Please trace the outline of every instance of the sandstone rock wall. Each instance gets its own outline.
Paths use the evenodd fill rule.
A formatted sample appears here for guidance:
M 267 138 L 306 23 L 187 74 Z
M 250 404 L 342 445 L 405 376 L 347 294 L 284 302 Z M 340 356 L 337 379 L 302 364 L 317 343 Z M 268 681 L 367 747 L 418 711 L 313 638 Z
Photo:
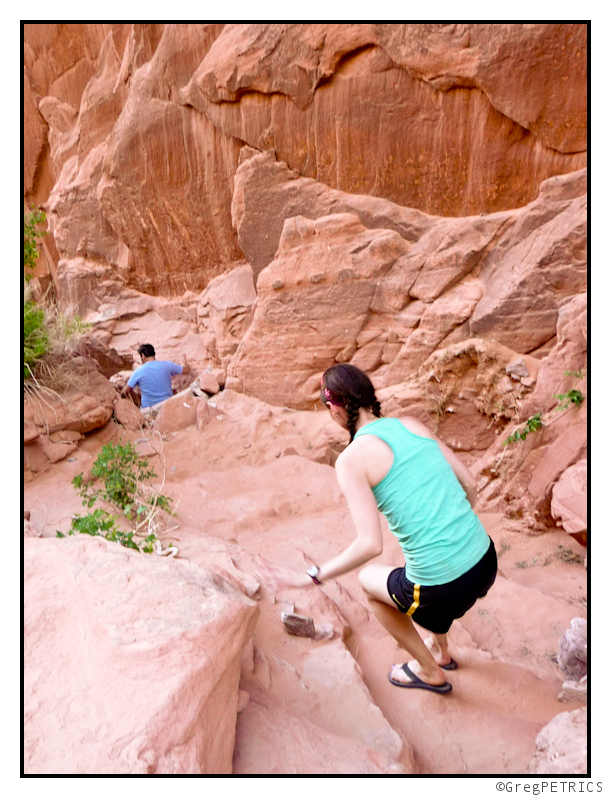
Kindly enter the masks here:
M 283 409 L 228 390 L 209 400 L 196 399 L 210 410 L 209 421 L 167 434 L 160 450 L 152 432 L 128 432 L 113 425 L 92 434 L 75 454 L 76 462 L 62 461 L 25 487 L 25 507 L 31 510 L 25 545 L 25 751 L 31 771 L 94 773 L 212 773 L 226 755 L 236 732 L 231 766 L 233 775 L 523 774 L 535 753 L 537 733 L 568 708 L 558 695 L 566 690 L 561 634 L 584 624 L 587 574 L 576 554 L 580 546 L 559 530 L 539 536 L 524 535 L 523 526 L 485 513 L 480 517 L 496 543 L 501 571 L 491 592 L 451 629 L 450 642 L 459 668 L 447 675 L 455 687 L 450 700 L 421 691 L 399 695 L 386 676 L 391 664 L 406 658 L 369 610 L 355 570 L 319 588 L 273 590 L 258 574 L 275 562 L 300 570 L 336 555 L 355 538 L 349 511 L 325 454 L 343 442 L 331 439 L 334 425 L 323 412 Z M 128 440 L 149 457 L 176 509 L 178 559 L 168 562 L 87 537 L 52 540 L 58 527 L 65 532 L 81 502 L 69 487 L 71 477 L 89 467 L 108 436 L 119 443 Z M 319 626 L 333 626 L 333 638 L 315 639 L 287 635 L 280 617 L 288 603 Z M 402 559 L 397 542 L 384 525 L 383 564 L 400 566 Z M 559 744 L 553 751 L 555 767 L 571 768 L 574 745 Z M 583 748 L 584 726 L 569 738 Z M 573 660 L 578 651 L 574 634 L 568 652 Z M 251 641 L 246 630 L 256 618 Z M 586 703 L 582 692 L 572 707 Z M 256 599 L 258 614 L 245 596 Z
M 586 26 L 582 24 L 127 24 L 39 24 L 25 25 L 25 199 L 47 203 L 61 274 L 78 258 L 85 269 L 98 270 L 151 294 L 199 290 L 242 256 L 230 214 L 234 175 L 244 143 L 263 151 L 272 149 L 288 167 L 333 189 L 387 199 L 432 215 L 457 216 L 495 212 L 523 205 L 535 198 L 542 179 L 580 169 L 586 164 Z

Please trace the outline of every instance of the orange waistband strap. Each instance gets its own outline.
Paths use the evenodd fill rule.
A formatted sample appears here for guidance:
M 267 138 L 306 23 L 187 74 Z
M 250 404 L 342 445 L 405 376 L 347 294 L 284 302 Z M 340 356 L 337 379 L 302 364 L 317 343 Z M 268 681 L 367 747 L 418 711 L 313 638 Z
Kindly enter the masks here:
M 420 601 L 420 585 L 415 584 L 413 592 L 413 602 L 407 612 L 407 615 L 410 616 L 415 612 L 419 605 Z

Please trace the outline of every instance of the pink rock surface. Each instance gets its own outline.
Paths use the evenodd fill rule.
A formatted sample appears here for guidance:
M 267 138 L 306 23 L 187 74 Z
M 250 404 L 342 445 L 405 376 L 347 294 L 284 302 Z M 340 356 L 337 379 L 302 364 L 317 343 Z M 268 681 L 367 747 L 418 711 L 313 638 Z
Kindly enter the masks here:
M 558 775 L 563 774 L 579 775 L 588 773 L 587 748 L 588 723 L 587 718 L 588 712 L 586 706 L 575 710 L 559 714 L 538 735 L 536 743 L 536 752 L 526 772 L 530 774 Z
M 214 278 L 200 296 L 198 302 L 198 327 L 202 341 L 206 347 L 208 353 L 218 366 L 225 367 L 229 363 L 252 320 L 253 307 L 256 297 L 252 267 L 248 263 L 237 267 L 228 273 Z
M 115 401 L 113 413 L 114 417 L 119 424 L 131 430 L 135 430 L 140 429 L 143 425 L 143 417 L 139 408 L 131 400 L 118 397 Z
M 37 391 L 27 391 L 24 398 L 24 463 L 26 480 L 32 478 L 33 474 L 48 468 L 50 463 L 54 463 L 73 452 L 84 433 L 104 426 L 112 416 L 116 392 L 114 387 L 95 367 L 94 362 L 82 357 L 71 360 L 71 381 L 74 386 L 61 393 L 43 388 Z
M 562 527 L 568 532 L 572 534 L 582 533 L 588 529 L 587 500 L 587 460 L 583 459 L 566 470 L 554 486 L 552 492 L 551 511 L 554 518 L 561 522 Z
M 64 540 L 25 540 L 25 774 L 123 774 L 230 773 L 237 711 L 240 655 L 251 634 L 257 611 L 256 605 L 217 576 L 186 562 L 171 561 L 140 554 L 103 540 L 77 537 Z
M 251 688 L 250 700 L 238 720 L 233 768 L 234 774 L 245 775 L 261 774 L 261 761 L 266 759 L 265 773 L 269 775 L 347 775 L 406 775 L 410 773 L 407 768 L 376 749 L 368 747 L 351 738 L 333 734 L 315 723 L 287 711 L 282 702 L 274 698 L 273 693 Z
M 189 389 L 175 395 L 161 404 L 158 414 L 153 425 L 154 429 L 163 435 L 172 432 L 189 427 L 195 423 L 196 417 L 197 406 L 202 400 L 194 395 Z
M 536 735 L 564 706 L 557 700 L 565 676 L 552 659 L 560 636 L 575 616 L 576 602 L 587 591 L 584 566 L 555 557 L 559 544 L 578 546 L 563 531 L 528 538 L 501 516 L 482 516 L 497 545 L 503 573 L 490 594 L 451 631 L 452 648 L 460 667 L 451 677 L 455 688 L 450 702 L 441 705 L 439 696 L 399 692 L 386 679 L 391 664 L 404 656 L 367 610 L 355 573 L 345 575 L 322 591 L 293 589 L 274 595 L 262 584 L 254 648 L 243 650 L 240 688 L 250 696 L 238 718 L 232 772 L 245 774 L 278 773 L 507 773 L 523 773 L 534 753 Z M 275 407 L 227 390 L 202 405 L 215 413 L 205 426 L 171 432 L 163 443 L 164 493 L 173 497 L 177 511 L 179 558 L 215 572 L 245 595 L 258 580 L 255 573 L 266 559 L 300 568 L 332 556 L 354 537 L 349 516 L 330 466 L 306 459 L 325 437 L 326 415 L 318 411 L 301 412 Z M 92 461 L 105 430 L 89 435 L 76 452 L 77 462 L 61 461 L 26 487 L 26 506 L 31 509 L 31 520 L 47 537 L 65 526 L 48 523 L 63 511 L 70 515 L 67 491 L 57 490 Z M 285 601 L 320 627 L 332 623 L 337 635 L 330 641 L 287 636 L 279 616 Z M 400 551 L 387 532 L 382 562 L 400 565 Z M 490 745 L 482 745 L 481 728 L 485 727 Z M 60 546 L 72 541 L 32 541 Z M 123 441 L 128 432 L 115 430 Z M 299 453 L 281 456 L 287 448 Z M 81 505 L 75 494 L 74 513 Z M 58 701 L 69 701 L 63 692 Z

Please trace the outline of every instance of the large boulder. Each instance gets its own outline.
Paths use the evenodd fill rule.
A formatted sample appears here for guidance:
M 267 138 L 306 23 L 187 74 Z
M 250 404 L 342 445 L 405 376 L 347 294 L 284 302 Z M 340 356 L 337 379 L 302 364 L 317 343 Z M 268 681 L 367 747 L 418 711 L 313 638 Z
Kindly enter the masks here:
M 551 180 L 552 185 L 542 184 L 538 198 L 516 214 L 516 222 L 509 234 L 497 242 L 489 257 L 482 264 L 480 278 L 486 287 L 485 294 L 469 322 L 472 335 L 493 337 L 500 342 L 524 352 L 533 352 L 556 335 L 559 307 L 563 302 L 587 290 L 587 187 L 584 170 Z
M 588 711 L 586 706 L 572 711 L 562 712 L 541 730 L 536 740 L 536 752 L 527 769 L 526 773 L 530 775 L 586 775 L 588 771 Z
M 163 435 L 182 429 L 186 428 L 196 423 L 197 406 L 204 400 L 194 395 L 189 388 L 169 398 L 161 404 L 153 425 L 154 429 Z
M 318 398 L 321 372 L 334 361 L 348 361 L 356 351 L 356 340 L 369 318 L 369 310 L 379 281 L 397 259 L 408 251 L 409 245 L 399 234 L 389 230 L 367 230 L 353 214 L 335 214 L 312 221 L 301 216 L 286 220 L 276 259 L 259 275 L 257 282 L 258 299 L 253 320 L 228 370 L 227 386 L 255 396 L 272 404 L 309 409 Z
M 198 326 L 202 342 L 211 358 L 221 367 L 226 367 L 251 323 L 253 315 L 253 308 L 256 297 L 253 270 L 248 263 L 237 266 L 229 272 L 213 279 L 198 298 Z
M 570 534 L 583 541 L 583 536 L 587 534 L 588 525 L 587 500 L 587 488 L 588 466 L 587 460 L 584 458 L 566 470 L 552 489 L 551 511 L 554 519 Z
M 417 216 L 390 214 L 390 204 L 361 197 L 358 212 L 340 213 L 337 206 L 350 207 L 350 201 L 336 196 L 332 203 L 326 189 L 304 185 L 304 203 L 292 202 L 285 214 L 299 208 L 310 215 L 284 216 L 283 230 L 272 262 L 264 265 L 272 250 L 264 245 L 262 220 L 268 192 L 274 209 L 284 188 L 289 198 L 297 180 L 267 157 L 254 156 L 241 165 L 243 179 L 236 181 L 239 228 L 248 227 L 247 241 L 254 272 L 260 267 L 253 320 L 228 368 L 229 386 L 271 402 L 305 408 L 316 400 L 319 375 L 334 362 L 351 362 L 373 375 L 375 384 L 385 387 L 406 381 L 438 349 L 474 337 L 496 341 L 518 353 L 535 353 L 563 331 L 570 314 L 568 306 L 586 287 L 585 241 L 586 237 L 585 174 L 579 171 L 542 185 L 540 197 L 524 208 L 487 216 L 449 219 Z M 527 368 L 525 374 L 533 388 L 538 375 Z M 256 195 L 246 190 L 258 175 Z M 262 384 L 271 380 L 273 393 Z M 320 215 L 331 204 L 332 213 Z
M 26 478 L 31 479 L 33 475 L 48 468 L 50 464 L 62 459 L 76 449 L 77 443 L 86 433 L 104 426 L 113 415 L 113 403 L 116 397 L 116 389 L 98 370 L 95 363 L 87 358 L 77 356 L 61 364 L 64 380 L 69 385 L 61 393 L 42 386 L 35 388 L 29 386 L 24 395 L 24 469 Z
M 24 691 L 24 772 L 32 774 L 230 774 L 232 770 L 241 653 L 252 633 L 258 606 L 219 576 L 190 563 L 141 554 L 102 539 L 80 536 L 66 540 L 25 538 Z

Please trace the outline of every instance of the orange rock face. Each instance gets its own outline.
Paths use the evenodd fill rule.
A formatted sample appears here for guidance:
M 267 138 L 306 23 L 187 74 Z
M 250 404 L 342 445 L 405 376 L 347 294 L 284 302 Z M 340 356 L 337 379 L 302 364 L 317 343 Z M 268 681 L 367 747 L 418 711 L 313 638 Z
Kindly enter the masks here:
M 551 173 L 572 171 L 585 165 L 585 97 L 577 86 L 568 95 L 554 84 L 560 71 L 585 88 L 585 26 L 536 26 L 528 31 L 524 25 L 333 25 L 284 25 L 228 25 L 213 45 L 183 95 L 189 102 L 211 117 L 221 129 L 259 149 L 274 148 L 279 158 L 301 173 L 335 188 L 354 193 L 370 193 L 438 215 L 461 215 L 516 207 L 535 197 L 539 182 Z M 526 57 L 516 65 L 510 56 L 519 52 Z M 577 54 L 579 67 L 573 72 L 572 60 Z
M 533 200 L 543 179 L 582 168 L 586 162 L 586 25 L 575 24 L 343 25 L 240 24 L 236 25 L 118 25 L 25 25 L 26 79 L 26 196 L 41 202 L 54 188 L 49 207 L 60 260 L 105 261 L 129 283 L 151 293 L 179 293 L 188 288 L 200 290 L 240 255 L 229 211 L 239 151 L 246 143 L 260 150 L 274 149 L 279 159 L 301 174 L 344 192 L 376 196 L 432 214 L 456 216 L 513 208 Z M 75 192 L 88 198 L 75 206 Z

